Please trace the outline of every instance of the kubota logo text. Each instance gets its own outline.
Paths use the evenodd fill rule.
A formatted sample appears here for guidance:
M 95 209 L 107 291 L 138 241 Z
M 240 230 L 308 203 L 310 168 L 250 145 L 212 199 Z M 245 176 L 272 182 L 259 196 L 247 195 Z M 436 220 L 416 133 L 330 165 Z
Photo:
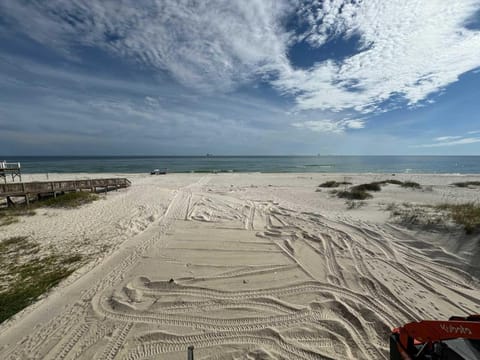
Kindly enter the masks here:
M 465 327 L 461 325 L 457 326 L 444 324 L 441 324 L 440 327 L 443 331 L 452 334 L 471 335 L 472 335 L 472 330 L 467 327 Z

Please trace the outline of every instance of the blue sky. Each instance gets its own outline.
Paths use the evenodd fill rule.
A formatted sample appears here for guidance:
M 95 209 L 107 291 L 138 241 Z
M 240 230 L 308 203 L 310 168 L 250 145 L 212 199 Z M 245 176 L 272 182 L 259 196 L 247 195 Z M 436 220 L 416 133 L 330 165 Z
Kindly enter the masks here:
M 358 0 L 295 1 L 291 0 L 205 1 L 181 0 L 63 0 L 37 1 L 4 0 L 0 4 L 0 155 L 201 155 L 206 153 L 250 155 L 311 154 L 451 154 L 480 155 L 480 1 Z

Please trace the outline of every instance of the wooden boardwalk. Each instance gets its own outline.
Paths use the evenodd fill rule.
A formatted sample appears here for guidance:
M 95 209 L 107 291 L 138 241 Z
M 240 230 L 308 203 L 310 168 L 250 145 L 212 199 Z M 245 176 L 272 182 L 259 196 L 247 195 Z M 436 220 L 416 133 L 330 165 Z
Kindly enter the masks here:
M 28 204 L 28 197 L 32 195 L 39 195 L 50 194 L 55 196 L 59 193 L 87 190 L 95 192 L 99 189 L 106 191 L 129 187 L 131 183 L 127 178 L 107 178 L 105 179 L 73 180 L 63 181 L 30 182 L 24 183 L 14 183 L 0 184 L 0 197 L 25 197 Z

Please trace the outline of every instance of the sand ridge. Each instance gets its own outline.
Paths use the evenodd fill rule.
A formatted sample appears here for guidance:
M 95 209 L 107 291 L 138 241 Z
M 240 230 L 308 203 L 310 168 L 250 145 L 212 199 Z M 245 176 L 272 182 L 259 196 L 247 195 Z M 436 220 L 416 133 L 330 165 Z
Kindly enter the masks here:
M 362 209 L 346 212 L 344 203 L 324 193 L 315 193 L 315 184 L 333 175 L 271 174 L 227 174 L 206 176 L 182 174 L 163 177 L 134 177 L 133 182 L 140 189 L 156 187 L 165 196 L 156 198 L 140 198 L 149 212 L 157 211 L 153 221 L 140 231 L 129 234 L 126 241 L 118 234 L 121 246 L 93 268 L 53 293 L 39 305 L 3 328 L 0 334 L 1 358 L 84 359 L 185 359 L 188 345 L 194 345 L 197 359 L 386 359 L 388 355 L 387 337 L 391 328 L 412 320 L 442 318 L 480 312 L 480 285 L 478 279 L 465 270 L 468 259 L 447 251 L 426 235 L 386 222 L 377 199 Z M 451 178 L 418 177 L 432 185 L 432 191 L 411 193 L 404 189 L 400 198 L 397 188 L 390 187 L 379 196 L 384 201 L 386 197 L 405 199 L 410 196 L 428 201 L 440 201 L 447 192 L 458 191 L 447 186 Z M 371 175 L 351 175 L 354 182 L 372 179 Z M 469 193 L 462 189 L 456 195 L 468 197 Z

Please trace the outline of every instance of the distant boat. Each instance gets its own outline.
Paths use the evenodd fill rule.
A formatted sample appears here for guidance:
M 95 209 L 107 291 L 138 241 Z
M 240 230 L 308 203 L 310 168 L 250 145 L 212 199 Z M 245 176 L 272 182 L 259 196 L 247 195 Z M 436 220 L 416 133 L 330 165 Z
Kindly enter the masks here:
M 208 154 L 207 152 L 206 157 L 212 157 L 213 155 L 209 153 Z

